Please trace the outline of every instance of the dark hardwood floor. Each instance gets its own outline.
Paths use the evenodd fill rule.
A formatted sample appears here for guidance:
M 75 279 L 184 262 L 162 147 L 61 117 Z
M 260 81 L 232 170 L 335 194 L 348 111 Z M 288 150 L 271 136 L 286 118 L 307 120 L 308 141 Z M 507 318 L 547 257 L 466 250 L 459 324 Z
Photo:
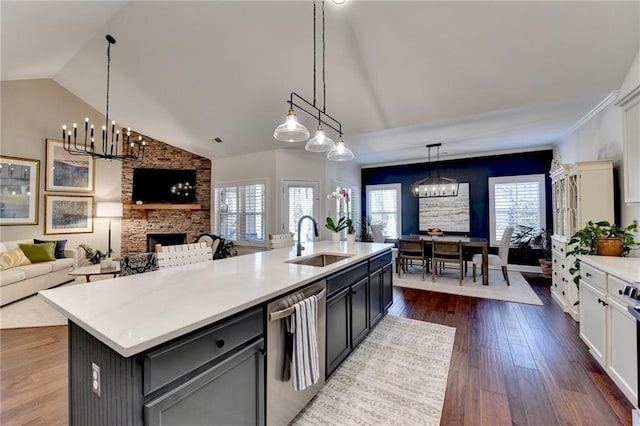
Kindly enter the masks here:
M 531 275 L 527 279 L 545 305 L 541 307 L 401 288 L 394 289 L 394 304 L 390 313 L 401 316 L 456 327 L 456 335 L 441 424 L 446 425 L 613 425 L 630 425 L 632 406 L 593 359 L 578 336 L 578 324 L 563 313 L 551 299 L 548 284 Z M 0 330 L 0 425 L 63 425 L 68 423 L 67 380 L 67 326 Z
M 578 325 L 551 300 L 548 280 L 538 278 L 536 274 L 524 274 L 544 304 L 543 307 L 401 288 L 394 288 L 394 305 L 389 312 L 395 315 L 452 326 L 457 328 L 441 424 L 448 425 L 630 425 L 632 406 L 621 392 L 592 357 L 578 335 Z

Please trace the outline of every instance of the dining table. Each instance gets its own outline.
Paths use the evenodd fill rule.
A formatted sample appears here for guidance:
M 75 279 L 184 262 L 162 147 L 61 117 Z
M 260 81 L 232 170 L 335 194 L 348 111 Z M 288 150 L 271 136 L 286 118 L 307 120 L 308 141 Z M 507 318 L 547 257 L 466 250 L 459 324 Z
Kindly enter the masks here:
M 483 285 L 488 285 L 488 242 L 486 238 L 451 235 L 435 235 L 414 234 L 410 235 L 404 235 L 400 237 L 403 239 L 419 239 L 429 244 L 435 240 L 440 241 L 460 242 L 463 247 L 471 247 L 480 248 L 482 251 L 482 281 Z M 386 239 L 385 242 L 397 242 L 399 239 Z

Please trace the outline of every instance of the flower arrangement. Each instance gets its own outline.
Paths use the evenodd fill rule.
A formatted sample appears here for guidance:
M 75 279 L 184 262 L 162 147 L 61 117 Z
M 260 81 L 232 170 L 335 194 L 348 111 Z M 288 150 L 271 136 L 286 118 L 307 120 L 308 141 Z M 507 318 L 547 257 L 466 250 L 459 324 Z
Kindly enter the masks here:
M 325 225 L 326 228 L 334 232 L 340 232 L 344 229 L 346 229 L 348 234 L 355 234 L 355 227 L 353 221 L 349 216 L 349 202 L 350 201 L 348 190 L 343 188 L 338 191 L 335 191 L 327 195 L 327 198 L 330 199 L 340 200 L 345 202 L 345 206 L 346 216 L 340 217 L 336 223 L 331 217 L 327 217 L 327 221 Z

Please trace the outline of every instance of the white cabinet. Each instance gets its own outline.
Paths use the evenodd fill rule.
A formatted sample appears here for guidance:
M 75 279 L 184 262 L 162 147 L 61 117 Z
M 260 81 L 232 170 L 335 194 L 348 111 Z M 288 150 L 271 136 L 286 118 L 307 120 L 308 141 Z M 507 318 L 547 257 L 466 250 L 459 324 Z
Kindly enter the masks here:
M 615 104 L 624 109 L 624 175 L 625 203 L 632 205 L 640 205 L 640 168 L 636 165 L 640 164 L 640 87 L 638 87 Z
M 580 296 L 581 315 L 580 328 L 580 336 L 589 348 L 591 353 L 611 378 L 632 403 L 636 407 L 638 400 L 638 387 L 637 342 L 636 321 L 627 311 L 627 305 L 630 301 L 622 294 L 622 289 L 631 282 L 599 269 L 596 261 L 587 259 L 582 261 L 581 267 Z
M 567 258 L 566 253 L 570 249 L 568 242 L 573 234 L 590 220 L 596 222 L 606 220 L 610 222 L 614 221 L 613 178 L 613 162 L 608 160 L 566 164 L 556 163 L 550 174 L 552 181 L 553 222 L 554 226 L 552 240 L 553 279 L 551 289 L 553 299 L 578 322 L 580 306 L 574 302 L 578 300 L 577 288 L 569 271 L 574 261 L 572 257 Z
M 581 285 L 580 304 L 582 308 L 582 320 L 580 323 L 580 336 L 590 349 L 593 356 L 601 365 L 604 365 L 606 348 L 606 308 L 602 303 L 606 298 L 605 294 L 582 280 Z

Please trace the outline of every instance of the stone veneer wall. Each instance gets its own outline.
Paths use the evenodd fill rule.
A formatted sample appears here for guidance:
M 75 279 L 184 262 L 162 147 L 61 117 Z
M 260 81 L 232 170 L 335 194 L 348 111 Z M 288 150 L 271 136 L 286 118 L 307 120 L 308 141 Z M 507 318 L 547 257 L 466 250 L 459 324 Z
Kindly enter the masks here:
M 211 160 L 142 135 L 147 142 L 143 162 L 123 162 L 122 169 L 122 201 L 125 205 L 122 221 L 122 241 L 121 252 L 123 256 L 146 252 L 146 233 L 187 233 L 187 242 L 193 242 L 201 233 L 210 233 L 211 179 Z M 148 220 L 142 220 L 140 211 L 127 209 L 125 204 L 131 204 L 133 168 L 161 168 L 184 169 L 196 169 L 196 199 L 195 203 L 203 205 L 203 210 L 194 210 L 190 219 L 186 219 L 184 210 L 148 210 Z M 132 139 L 137 139 L 139 134 L 132 132 Z

